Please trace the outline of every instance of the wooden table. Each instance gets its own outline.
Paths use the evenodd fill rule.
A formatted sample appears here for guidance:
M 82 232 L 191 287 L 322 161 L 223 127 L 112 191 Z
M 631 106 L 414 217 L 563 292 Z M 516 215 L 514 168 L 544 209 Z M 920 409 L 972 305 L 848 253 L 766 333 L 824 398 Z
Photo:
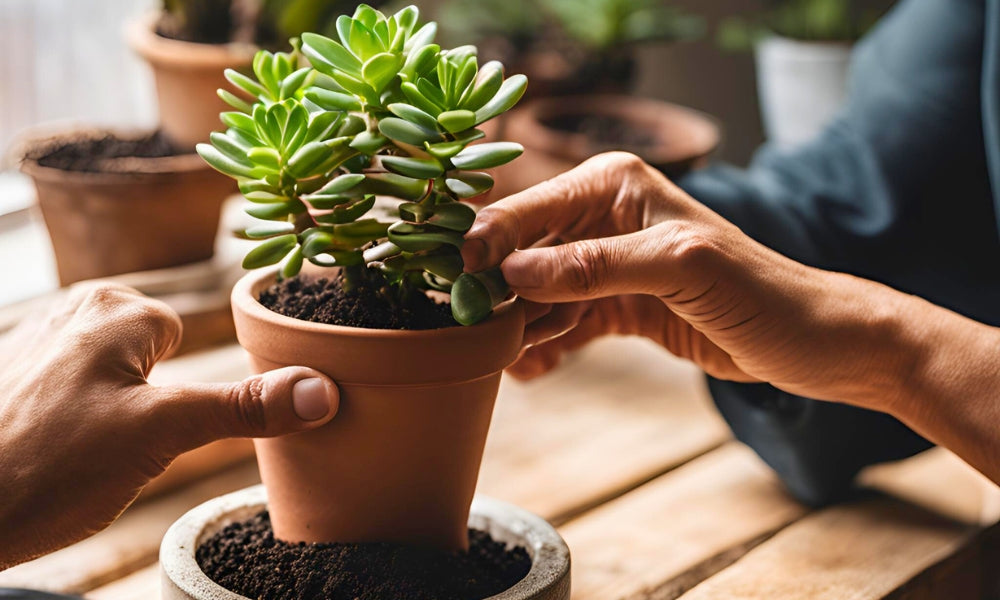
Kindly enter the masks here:
M 902 463 L 870 469 L 861 478 L 865 488 L 852 502 L 812 512 L 789 497 L 771 471 L 749 449 L 731 440 L 727 428 L 713 409 L 698 371 L 637 339 L 609 339 L 567 359 L 563 367 L 543 379 L 526 384 L 507 379 L 502 387 L 480 480 L 479 491 L 524 506 L 555 523 L 572 549 L 574 600 L 844 598 L 958 599 L 998 597 L 1000 573 L 1000 495 L 996 487 L 944 450 L 934 450 Z M 62 551 L 0 573 L 0 584 L 78 593 L 100 600 L 150 599 L 158 597 L 157 547 L 166 528 L 182 513 L 206 499 L 258 482 L 255 464 L 244 460 L 196 481 L 137 503 L 106 531 Z M 239 379 L 247 373 L 241 349 L 232 345 L 174 359 L 156 367 L 154 381 Z

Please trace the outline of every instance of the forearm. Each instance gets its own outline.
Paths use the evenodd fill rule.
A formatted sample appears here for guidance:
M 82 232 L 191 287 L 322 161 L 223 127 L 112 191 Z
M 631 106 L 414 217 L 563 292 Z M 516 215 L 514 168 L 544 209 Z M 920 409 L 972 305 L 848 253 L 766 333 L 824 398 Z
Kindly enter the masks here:
M 890 413 L 930 440 L 953 451 L 996 482 L 1000 483 L 1000 330 L 977 322 L 923 300 L 868 281 L 851 278 L 857 288 L 850 292 L 868 306 L 845 306 L 844 311 L 861 310 L 873 315 L 879 324 L 853 343 L 844 347 L 844 351 L 855 355 L 856 369 L 868 384 L 852 396 L 839 399 Z

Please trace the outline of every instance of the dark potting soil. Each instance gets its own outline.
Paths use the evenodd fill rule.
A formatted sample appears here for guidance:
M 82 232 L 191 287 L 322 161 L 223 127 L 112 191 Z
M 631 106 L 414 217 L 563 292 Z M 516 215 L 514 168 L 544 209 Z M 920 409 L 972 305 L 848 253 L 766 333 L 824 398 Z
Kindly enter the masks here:
M 358 287 L 348 292 L 343 289 L 340 278 L 313 278 L 301 275 L 296 277 L 283 280 L 261 293 L 259 300 L 265 307 L 280 314 L 302 320 L 328 324 L 375 329 L 425 330 L 456 326 L 449 305 L 436 302 L 423 293 L 413 292 L 403 306 L 396 306 L 391 303 L 373 287 Z
M 108 159 L 135 158 L 156 158 L 180 155 L 185 153 L 172 146 L 162 133 L 158 132 L 140 138 L 122 139 L 110 134 L 100 137 L 82 136 L 78 139 L 63 139 L 56 145 L 46 148 L 36 159 L 40 165 L 69 171 L 106 172 Z
M 601 115 L 587 115 L 571 114 L 547 119 L 544 124 L 554 129 L 567 132 L 584 134 L 588 141 L 588 153 L 596 153 L 612 150 L 626 150 L 641 155 L 658 145 L 657 136 L 643 128 L 637 127 L 631 122 L 613 116 Z
M 202 570 L 215 582 L 230 590 L 254 599 L 281 600 L 480 600 L 504 591 L 522 579 L 530 571 L 531 560 L 524 548 L 508 548 L 482 531 L 469 530 L 470 548 L 468 552 L 449 553 L 417 547 L 382 543 L 360 544 L 325 544 L 287 543 L 273 538 L 268 512 L 264 511 L 246 521 L 231 524 L 204 542 L 196 551 L 196 559 Z

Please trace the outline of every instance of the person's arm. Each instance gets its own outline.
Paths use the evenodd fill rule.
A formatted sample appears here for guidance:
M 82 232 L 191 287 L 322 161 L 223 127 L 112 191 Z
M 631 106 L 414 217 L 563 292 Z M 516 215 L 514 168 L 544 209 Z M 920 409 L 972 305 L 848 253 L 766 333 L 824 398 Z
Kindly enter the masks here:
M 689 358 L 720 379 L 765 381 L 787 392 L 889 412 L 956 453 L 1000 483 L 1000 331 L 872 281 L 804 266 L 756 242 L 631 155 L 611 154 L 598 156 L 570 172 L 481 210 L 462 250 L 469 272 L 499 263 L 512 290 L 532 304 L 534 313 L 527 338 L 537 345 L 527 350 L 521 361 L 544 363 L 545 357 L 602 334 L 627 332 L 649 336 L 677 355 Z M 557 238 L 568 242 L 549 247 L 531 247 L 541 240 Z
M 122 286 L 87 284 L 71 289 L 67 300 L 46 313 L 36 314 L 0 340 L 0 570 L 62 547 L 101 530 L 117 518 L 150 479 L 162 472 L 177 455 L 218 439 L 230 437 L 265 437 L 313 429 L 329 421 L 337 411 L 339 398 L 335 384 L 319 372 L 299 367 L 280 369 L 236 383 L 154 386 L 145 382 L 153 363 L 174 351 L 181 337 L 180 319 L 168 306 Z

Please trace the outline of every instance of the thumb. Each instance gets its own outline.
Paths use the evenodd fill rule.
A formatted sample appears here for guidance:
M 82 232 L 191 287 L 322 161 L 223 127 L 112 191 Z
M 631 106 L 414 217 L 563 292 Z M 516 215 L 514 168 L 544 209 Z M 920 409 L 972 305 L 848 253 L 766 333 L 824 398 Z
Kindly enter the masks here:
M 153 396 L 156 431 L 170 454 L 179 454 L 219 439 L 234 437 L 271 437 L 314 429 L 330 421 L 339 409 L 339 390 L 334 382 L 318 371 L 303 367 L 286 367 L 250 377 L 240 382 L 219 384 L 189 384 L 158 387 L 149 386 L 148 390 Z
M 674 271 L 670 262 L 670 244 L 656 233 L 659 227 L 621 236 L 585 240 L 549 247 L 515 251 L 504 260 L 501 267 L 505 279 L 518 296 L 537 303 L 553 303 L 579 301 L 624 294 L 663 294 L 670 272 Z

